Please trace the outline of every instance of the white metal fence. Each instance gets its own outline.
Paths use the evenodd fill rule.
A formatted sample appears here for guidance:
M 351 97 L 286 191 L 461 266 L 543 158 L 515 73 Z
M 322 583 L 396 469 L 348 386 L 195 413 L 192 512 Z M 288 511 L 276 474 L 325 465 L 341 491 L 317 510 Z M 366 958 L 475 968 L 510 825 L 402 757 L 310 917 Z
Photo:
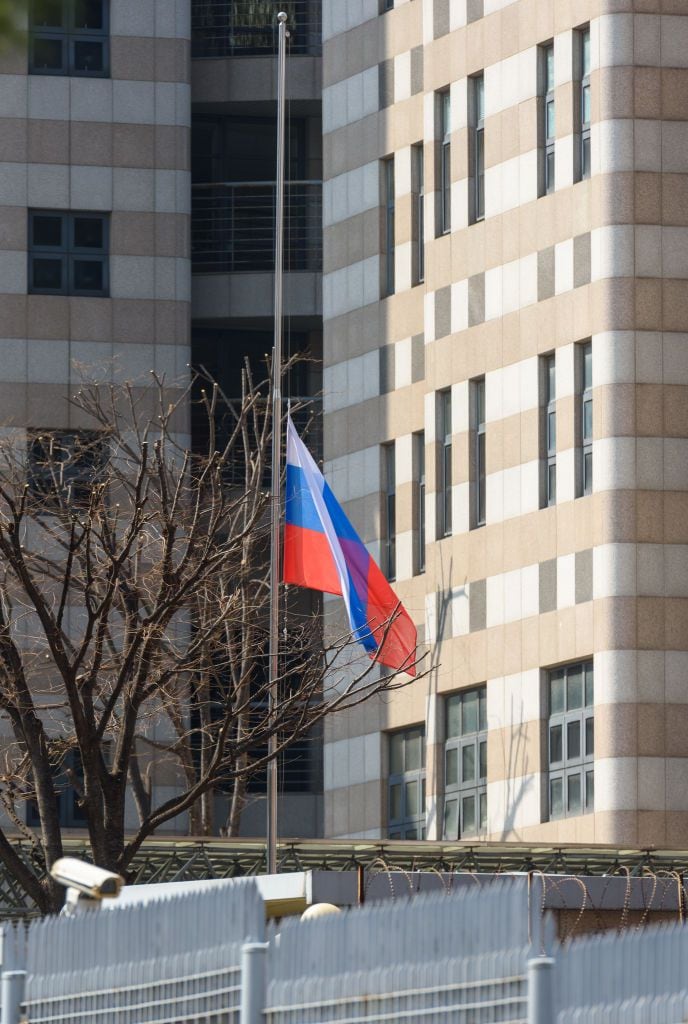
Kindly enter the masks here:
M 342 1024 L 383 1024 L 394 1021 L 423 1024 L 675 1024 L 688 1020 L 688 931 L 683 922 L 578 939 L 562 944 L 555 941 L 551 922 L 541 927 L 542 890 L 535 879 L 520 878 L 370 905 L 337 915 L 305 922 L 289 918 L 266 934 L 263 903 L 252 880 L 239 880 L 208 890 L 71 918 L 52 918 L 4 931 L 1 1024 L 97 1024 Z

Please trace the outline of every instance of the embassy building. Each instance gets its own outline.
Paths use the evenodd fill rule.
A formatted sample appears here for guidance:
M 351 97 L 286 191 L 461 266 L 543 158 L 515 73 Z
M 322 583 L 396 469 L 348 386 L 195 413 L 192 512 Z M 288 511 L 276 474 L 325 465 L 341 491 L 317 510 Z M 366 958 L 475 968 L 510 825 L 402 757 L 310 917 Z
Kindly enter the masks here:
M 324 738 L 285 767 L 280 833 L 358 839 L 415 838 L 688 847 L 688 40 L 685 0 L 258 0 L 47 0 L 31 5 L 28 53 L 3 53 L 0 80 L 0 388 L 4 426 L 75 433 L 81 427 L 67 401 L 79 365 L 112 365 L 112 374 L 134 380 L 153 369 L 179 379 L 190 362 L 203 362 L 230 395 L 244 358 L 256 360 L 271 346 L 276 69 L 274 19 L 281 6 L 289 13 L 286 348 L 322 356 L 322 384 L 313 363 L 292 388 L 302 397 L 322 392 L 324 469 L 334 492 L 418 626 L 426 673 L 388 696 L 326 723 Z M 259 791 L 244 824 L 251 835 L 264 829 Z M 153 781 L 161 799 L 175 782 L 161 766 Z M 76 803 L 65 801 L 64 827 L 79 826 Z
M 326 473 L 420 629 L 428 673 L 381 702 L 328 722 L 325 752 L 325 836 L 491 840 L 685 847 L 688 842 L 688 11 L 681 0 L 330 0 L 323 4 L 324 376 Z

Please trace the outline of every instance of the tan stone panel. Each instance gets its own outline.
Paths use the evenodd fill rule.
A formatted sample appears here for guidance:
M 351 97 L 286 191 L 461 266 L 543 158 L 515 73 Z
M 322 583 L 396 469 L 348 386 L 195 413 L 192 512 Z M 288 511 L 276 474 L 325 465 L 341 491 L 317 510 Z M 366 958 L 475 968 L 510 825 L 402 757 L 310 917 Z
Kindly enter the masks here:
M 74 296 L 69 298 L 70 341 L 103 342 L 108 343 L 112 341 L 112 305 L 115 300 L 104 298 L 87 298 Z
M 688 224 L 688 174 L 679 174 L 665 173 L 661 175 L 652 175 L 656 182 L 656 189 L 661 191 L 661 223 L 684 226 Z M 660 223 L 660 218 L 656 219 L 655 223 Z
M 155 130 L 155 166 L 159 169 L 168 169 L 191 170 L 190 146 L 191 133 L 184 126 L 156 125 Z
M 71 420 L 69 400 L 69 389 L 68 385 L 46 384 L 33 384 L 26 391 L 25 418 L 23 422 L 32 427 L 42 427 L 49 426 L 55 429 L 62 429 L 71 425 Z
M 667 829 L 667 815 L 664 810 L 639 810 L 638 815 L 638 847 L 647 848 L 652 846 L 661 847 L 667 843 L 666 835 Z
M 27 295 L 0 295 L 0 323 L 2 323 L 2 334 L 4 338 L 22 338 L 27 337 Z
M 25 75 L 28 73 L 27 60 L 27 55 L 25 47 L 20 46 L 14 47 L 8 47 L 4 41 L 0 53 L 0 75 Z
M 688 757 L 688 709 L 686 705 L 667 704 L 659 707 L 664 714 L 664 731 L 665 741 L 664 748 L 658 756 L 675 757 Z
M 614 384 L 595 388 L 595 413 L 593 431 L 594 438 L 630 436 L 634 436 L 636 429 L 636 386 L 632 384 Z
M 114 127 L 109 124 L 73 121 L 68 124 L 59 122 L 65 140 L 69 140 L 69 154 L 65 162 L 94 166 L 112 166 L 114 157 L 113 142 Z M 63 162 L 56 158 L 55 162 Z
M 113 340 L 122 343 L 150 343 L 151 339 L 155 334 L 156 305 L 153 301 L 116 299 L 112 301 L 112 320 Z
M 668 384 L 663 387 L 664 419 L 664 431 L 666 437 L 688 437 L 688 388 L 684 385 L 674 385 Z
M 27 299 L 27 335 L 31 338 L 42 339 L 69 338 L 69 299 L 63 296 L 29 295 Z
M 637 539 L 638 543 L 664 543 L 664 502 L 665 496 L 663 492 L 635 491 L 636 505 Z
M 682 68 L 670 68 L 666 67 L 661 69 L 661 120 L 672 120 L 685 121 L 688 104 L 688 69 Z
M 665 599 L 665 639 L 664 644 L 667 650 L 688 650 L 688 599 L 673 597 Z
M 112 36 L 110 40 L 111 60 L 111 73 L 113 79 L 150 81 L 154 79 L 156 65 L 155 56 L 155 40 L 151 37 L 126 37 Z M 169 44 L 173 40 L 163 40 Z
M 664 505 L 664 539 L 666 543 L 688 543 L 688 492 L 667 492 L 663 495 Z
M 659 706 L 622 703 L 597 705 L 594 712 L 595 726 L 595 758 L 624 757 L 638 756 L 638 741 L 642 731 L 639 721 L 641 709 L 645 709 L 647 714 L 643 713 L 642 723 L 649 730 L 645 742 L 645 754 L 651 756 L 654 752 L 656 744 L 663 736 L 663 719 L 662 710 Z M 660 711 L 659 715 L 655 715 L 654 711 Z
M 112 129 L 112 166 L 117 167 L 127 167 L 150 168 L 155 167 L 155 155 L 156 127 L 151 125 L 113 124 Z
M 662 326 L 665 331 L 684 331 L 688 322 L 688 288 L 685 281 L 665 279 L 661 282 L 662 288 Z
M 630 597 L 616 597 L 594 601 L 596 625 L 595 638 L 595 650 L 642 649 L 648 645 L 641 643 L 641 631 L 644 639 L 646 634 L 642 625 L 643 614 L 636 613 L 642 599 Z
M 665 648 L 665 632 L 667 604 L 664 599 L 655 597 L 637 597 L 637 646 L 639 650 L 661 650 Z
M 489 730 L 487 747 L 488 757 L 488 783 L 498 782 L 512 778 L 541 772 L 542 727 L 540 720 L 532 720 L 512 726 Z
M 485 543 L 486 547 L 485 554 L 485 577 L 495 576 L 503 571 L 504 561 L 504 532 L 503 523 L 494 523 L 481 528 L 486 534 Z
M 683 182 L 683 175 L 660 175 L 648 172 L 637 172 L 633 175 L 634 181 L 634 215 L 636 223 L 647 224 L 672 223 L 681 224 L 685 221 L 666 219 L 666 210 L 670 205 L 667 201 L 667 179 L 671 177 Z M 686 216 L 688 219 L 688 201 L 686 207 Z M 680 202 L 676 213 L 680 212 Z M 688 191 L 685 196 L 688 200 Z
M 0 382 L 0 408 L 2 408 L 2 426 L 26 426 L 27 420 L 28 387 L 23 384 Z M 42 387 L 42 385 L 32 385 L 31 390 Z

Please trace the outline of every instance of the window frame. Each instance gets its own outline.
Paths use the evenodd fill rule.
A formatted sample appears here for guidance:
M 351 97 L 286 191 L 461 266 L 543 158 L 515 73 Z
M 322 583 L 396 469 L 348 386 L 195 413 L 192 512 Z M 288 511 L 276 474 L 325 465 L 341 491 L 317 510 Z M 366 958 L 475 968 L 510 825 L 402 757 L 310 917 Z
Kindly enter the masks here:
M 28 269 L 27 290 L 29 294 L 64 295 L 83 297 L 109 297 L 110 291 L 109 270 L 110 212 L 73 210 L 60 210 L 28 208 L 28 246 L 27 251 Z M 49 259 L 61 262 L 61 286 L 57 288 L 40 287 L 33 284 L 36 261 Z M 50 217 L 60 220 L 61 245 L 47 245 L 34 242 L 34 224 L 38 217 Z M 77 219 L 98 221 L 102 227 L 102 247 L 77 246 L 75 239 L 75 224 Z M 102 268 L 102 287 L 98 289 L 77 288 L 75 284 L 75 265 L 79 263 L 99 263 Z
M 446 87 L 436 93 L 437 112 L 438 158 L 437 189 L 439 196 L 439 215 L 437 219 L 437 237 L 451 233 L 451 95 L 450 88 Z
M 592 340 L 577 343 L 575 350 L 576 360 L 576 446 L 577 450 L 576 485 L 576 497 L 590 496 L 593 492 L 594 475 L 593 440 L 594 421 L 593 366 Z
M 484 835 L 487 830 L 487 750 L 488 738 L 487 715 L 487 684 L 481 684 L 448 696 L 445 700 L 444 788 L 444 806 L 442 823 L 443 839 L 449 841 Z M 464 706 L 472 697 L 477 697 L 477 728 L 464 730 Z M 475 771 L 473 778 L 465 781 L 463 777 L 464 761 L 464 751 L 472 749 L 473 764 Z M 459 728 L 455 734 L 449 735 L 450 710 L 453 703 L 458 707 Z M 465 827 L 465 801 L 474 800 L 474 828 Z M 450 773 L 448 769 L 450 758 L 455 752 L 456 782 L 449 782 Z M 455 809 L 455 818 L 450 819 L 450 809 L 453 805 Z M 455 819 L 456 827 L 452 826 Z
M 426 830 L 426 768 L 425 764 L 426 748 L 425 725 L 417 725 L 387 734 L 388 748 L 387 817 L 387 830 L 389 839 L 405 840 L 424 839 Z M 420 736 L 420 751 L 419 768 L 407 768 L 407 743 Z M 407 785 L 418 785 L 419 809 L 417 814 L 407 814 Z M 401 770 L 392 771 L 393 745 L 401 739 L 403 764 Z M 399 806 L 402 813 L 393 818 L 393 789 L 399 785 Z M 408 831 L 416 831 L 416 836 L 409 836 Z
M 386 578 L 390 581 L 396 580 L 396 483 L 395 460 L 395 441 L 381 445 L 383 484 L 384 542 L 384 566 Z
M 546 720 L 545 747 L 547 763 L 547 787 L 546 794 L 547 820 L 553 821 L 594 812 L 594 667 L 592 659 L 546 669 Z M 579 673 L 581 681 L 581 704 L 569 708 L 569 679 Z M 553 712 L 553 681 L 555 677 L 562 680 L 563 707 Z M 571 779 L 578 779 L 580 808 L 570 809 Z M 553 797 L 554 784 L 560 789 L 561 811 L 555 811 Z M 570 754 L 571 735 L 578 735 L 578 752 Z M 558 729 L 558 739 L 554 742 L 554 734 Z M 561 755 L 553 759 L 553 750 Z
M 453 535 L 453 512 L 452 497 L 453 475 L 452 469 L 453 447 L 452 420 L 452 398 L 451 387 L 437 392 L 437 419 L 439 446 L 438 455 L 438 481 L 437 530 L 439 539 Z
M 471 179 L 469 219 L 469 223 L 478 223 L 485 219 L 485 108 L 484 71 L 469 77 L 468 101 L 469 105 L 469 124 L 471 128 L 469 135 L 471 150 L 469 158 L 472 175 Z
M 540 196 L 552 194 L 555 189 L 555 154 L 556 124 L 554 58 L 554 44 L 551 40 L 538 46 L 540 66 L 541 93 L 539 106 L 540 124 L 540 150 L 541 154 L 540 185 Z
M 542 400 L 541 405 L 541 462 L 542 470 L 541 493 L 541 508 L 553 507 L 556 503 L 556 467 L 557 463 L 556 434 L 556 354 L 552 352 L 541 357 Z
M 471 471 L 470 489 L 471 493 L 471 529 L 481 528 L 486 525 L 486 426 L 485 417 L 486 385 L 485 376 L 470 380 L 469 404 L 471 427 L 470 431 L 471 449 L 470 467 Z
M 93 486 L 101 481 L 109 460 L 108 440 L 102 431 L 79 429 L 65 430 L 28 428 L 26 436 L 27 476 L 28 499 L 47 514 L 56 514 L 66 503 L 69 507 L 83 508 L 87 506 Z M 80 472 L 77 460 L 73 462 L 66 482 L 59 486 L 53 471 L 68 463 L 75 450 L 74 440 L 81 437 L 86 443 L 83 450 L 91 453 L 96 457 L 84 463 Z M 57 456 L 50 464 L 50 468 L 44 466 L 42 470 L 34 454 L 43 439 L 56 440 L 60 450 L 67 452 L 67 459 L 61 460 Z
M 39 26 L 34 21 L 34 13 L 37 0 L 31 0 L 29 7 L 28 46 L 28 73 L 32 75 L 102 78 L 110 78 L 110 0 L 102 0 L 102 29 L 92 29 L 75 26 L 75 0 L 61 0 L 62 18 L 62 26 Z M 95 71 L 76 67 L 75 49 L 78 44 L 85 41 L 98 42 L 102 45 L 102 68 Z M 61 42 L 62 52 L 62 61 L 60 68 L 39 66 L 35 63 L 35 42 L 41 40 L 55 40 Z
M 425 547 L 426 543 L 426 474 L 425 437 L 424 430 L 412 434 L 414 474 L 414 575 L 425 573 L 426 563 Z
M 382 292 L 384 298 L 393 295 L 395 290 L 395 178 L 394 155 L 383 159 L 381 163 L 384 203 L 383 240 L 383 273 Z
M 575 121 L 577 140 L 575 155 L 574 180 L 578 182 L 589 179 L 591 174 L 591 77 L 590 73 L 591 55 L 590 24 L 586 24 L 575 30 L 574 35 L 576 49 L 574 59 L 577 72 L 577 88 L 575 92 Z
M 425 194 L 424 171 L 424 151 L 423 142 L 412 145 L 411 150 L 412 168 L 411 166 L 413 200 L 412 217 L 412 236 L 413 242 L 412 265 L 412 283 L 416 285 L 425 282 L 425 250 L 424 245 L 425 223 Z

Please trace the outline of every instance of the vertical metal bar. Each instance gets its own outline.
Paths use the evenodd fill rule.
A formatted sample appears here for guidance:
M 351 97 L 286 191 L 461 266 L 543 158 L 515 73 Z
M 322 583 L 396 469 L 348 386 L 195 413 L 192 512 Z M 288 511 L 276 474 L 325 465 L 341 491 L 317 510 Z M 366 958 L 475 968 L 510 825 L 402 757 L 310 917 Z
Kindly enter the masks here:
M 268 943 L 247 943 L 242 946 L 241 959 L 241 983 L 240 1024 L 262 1024 L 266 993 L 266 979 L 265 975 L 266 959 Z
M 553 1024 L 554 1019 L 553 1006 L 553 970 L 555 963 L 554 959 L 541 956 L 528 961 L 527 967 L 528 981 L 528 1024 Z
M 26 971 L 7 971 L 2 973 L 1 990 L 1 1001 L 0 1024 L 19 1024 L 21 1004 L 24 998 L 26 975 Z
M 277 685 L 279 674 L 279 610 L 280 578 L 281 434 L 282 402 L 281 387 L 282 353 L 283 257 L 284 233 L 284 178 L 285 102 L 287 14 L 280 11 L 277 16 L 279 24 L 277 102 L 277 153 L 276 186 L 274 303 L 274 333 L 272 409 L 272 498 L 270 588 L 270 624 L 269 657 L 270 671 L 269 708 L 270 718 L 274 717 L 278 698 Z M 277 737 L 271 723 L 272 733 L 269 740 L 270 759 L 267 770 L 267 872 L 273 875 L 277 870 Z

